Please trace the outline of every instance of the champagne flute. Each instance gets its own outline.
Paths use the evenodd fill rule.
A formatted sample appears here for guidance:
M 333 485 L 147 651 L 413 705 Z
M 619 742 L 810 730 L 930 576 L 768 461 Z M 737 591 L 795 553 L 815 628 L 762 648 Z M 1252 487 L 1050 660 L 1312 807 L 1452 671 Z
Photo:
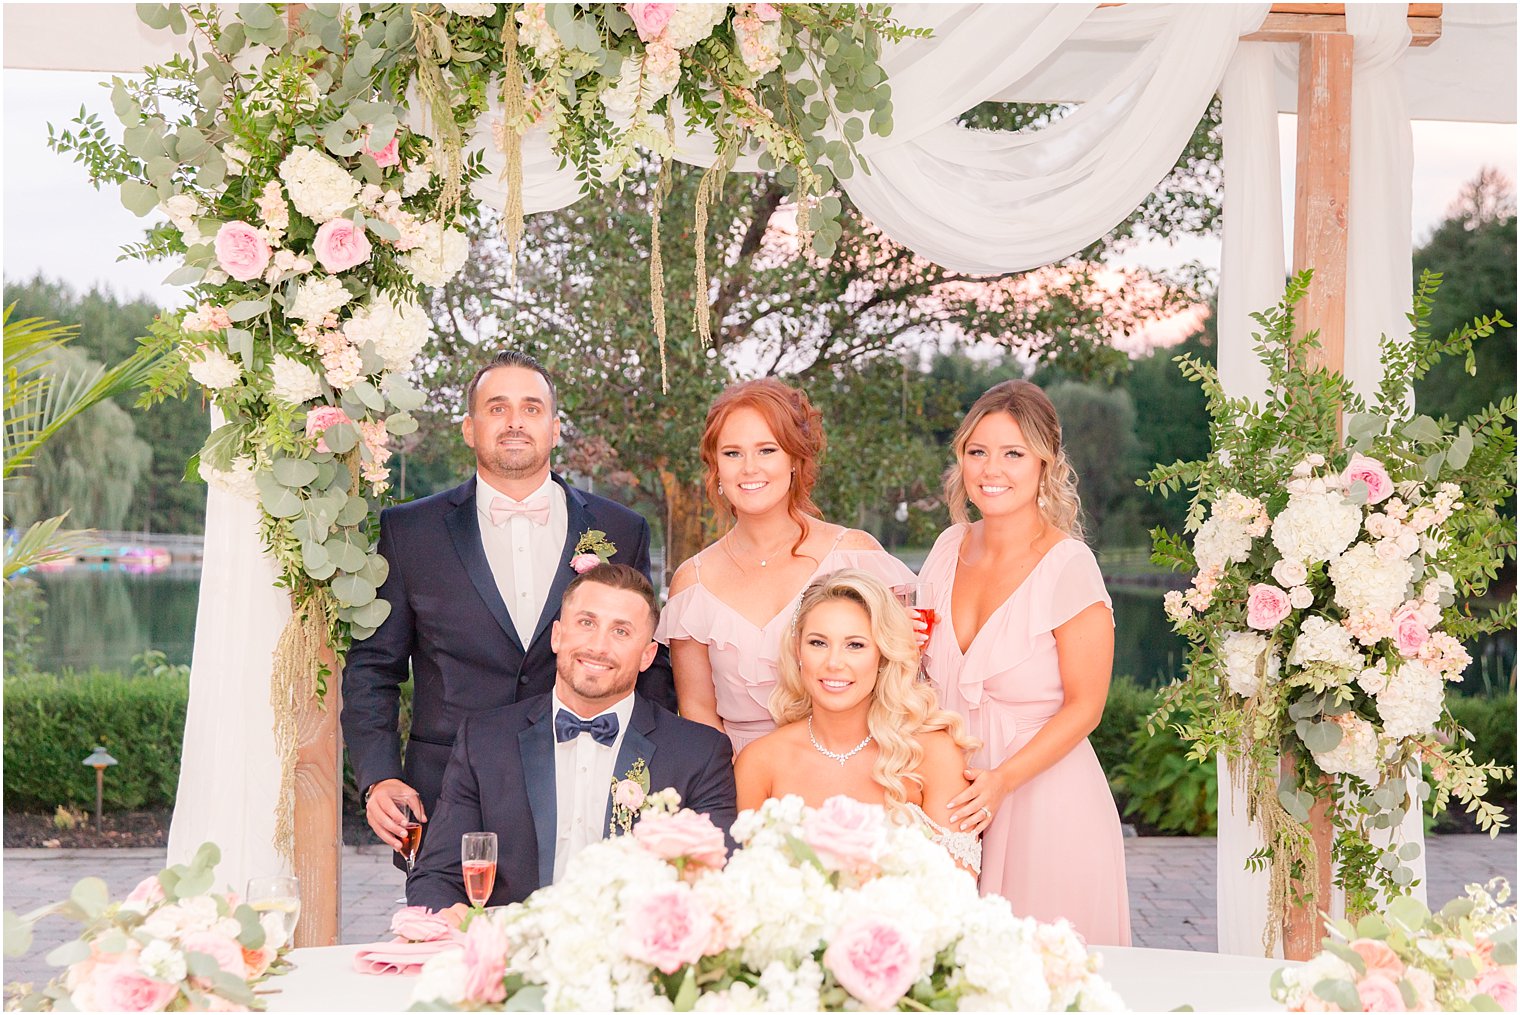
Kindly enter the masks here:
M 938 621 L 938 613 L 934 605 L 934 587 L 932 582 L 924 581 L 913 581 L 893 586 L 892 590 L 898 601 L 925 624 L 924 644 L 926 647 Z M 921 660 L 919 674 L 921 679 L 928 679 Z M 922 648 L 919 654 L 922 661 Z
M 412 804 L 407 802 L 398 802 L 397 806 L 401 812 L 404 831 L 400 852 L 405 860 L 408 873 L 413 872 L 422 839 L 423 827 Z
M 265 876 L 251 878 L 247 884 L 246 903 L 262 917 L 269 912 L 279 916 L 279 927 L 285 944 L 291 943 L 299 919 L 301 907 L 299 881 L 295 876 Z
M 472 906 L 476 909 L 482 909 L 490 896 L 495 882 L 497 863 L 497 835 L 493 832 L 470 832 L 462 835 L 461 856 L 466 893 Z

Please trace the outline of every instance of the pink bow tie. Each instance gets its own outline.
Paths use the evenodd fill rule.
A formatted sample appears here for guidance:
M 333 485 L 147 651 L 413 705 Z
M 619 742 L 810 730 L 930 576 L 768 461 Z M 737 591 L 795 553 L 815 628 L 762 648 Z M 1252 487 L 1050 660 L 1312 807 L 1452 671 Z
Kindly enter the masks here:
M 499 526 L 505 525 L 513 516 L 523 516 L 536 525 L 546 525 L 550 517 L 550 504 L 547 496 L 538 496 L 523 502 L 517 502 L 503 496 L 495 496 L 490 503 L 490 513 L 493 524 Z

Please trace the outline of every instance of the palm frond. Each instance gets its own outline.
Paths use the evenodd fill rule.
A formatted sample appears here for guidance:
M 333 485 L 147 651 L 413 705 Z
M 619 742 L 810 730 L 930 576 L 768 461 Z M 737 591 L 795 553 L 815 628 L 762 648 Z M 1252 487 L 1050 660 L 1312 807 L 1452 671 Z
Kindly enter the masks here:
M 64 530 L 60 528 L 68 516 L 65 514 L 35 522 L 14 541 L 7 540 L 5 546 L 3 579 L 7 584 L 22 571 L 50 562 L 74 556 L 79 552 L 100 546 L 100 535 L 93 530 Z

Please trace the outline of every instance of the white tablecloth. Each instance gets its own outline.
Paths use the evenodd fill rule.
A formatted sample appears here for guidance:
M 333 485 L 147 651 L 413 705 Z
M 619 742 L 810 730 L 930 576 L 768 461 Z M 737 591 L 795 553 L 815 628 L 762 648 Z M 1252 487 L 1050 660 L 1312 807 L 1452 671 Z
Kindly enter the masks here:
M 1157 949 L 1098 947 L 1093 950 L 1103 957 L 1103 971 L 1130 1009 L 1144 1011 L 1169 1011 L 1186 1004 L 1200 1011 L 1282 1010 L 1269 998 L 1268 985 L 1271 972 L 1282 964 L 1279 960 Z M 263 987 L 268 1005 L 269 1011 L 393 1011 L 406 1009 L 416 977 L 363 975 L 352 971 L 352 961 L 358 945 L 296 950 L 291 957 L 296 967 L 288 975 L 270 980 Z

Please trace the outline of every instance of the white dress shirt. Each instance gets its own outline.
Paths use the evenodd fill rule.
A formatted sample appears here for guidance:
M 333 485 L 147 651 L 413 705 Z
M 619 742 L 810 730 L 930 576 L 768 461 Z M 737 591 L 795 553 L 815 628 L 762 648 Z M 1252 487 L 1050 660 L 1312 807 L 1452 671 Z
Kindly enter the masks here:
M 518 502 L 493 487 L 477 472 L 477 513 L 484 551 L 498 589 L 525 649 L 529 646 L 560 560 L 567 535 L 568 518 L 564 490 L 549 476 L 542 486 L 522 502 Z M 547 496 L 550 510 L 547 524 L 540 526 L 522 515 L 512 516 L 499 526 L 493 522 L 490 507 L 493 500 L 499 498 L 516 503 L 524 503 L 541 496 Z
M 634 699 L 631 693 L 613 707 L 597 714 L 616 714 L 618 721 L 618 731 L 613 744 L 602 746 L 588 732 L 568 741 L 555 743 L 556 805 L 557 824 L 554 869 L 554 882 L 559 881 L 570 858 L 587 846 L 607 836 L 607 808 L 613 779 L 627 774 L 614 772 L 617 757 L 633 711 Z M 551 693 L 551 724 L 560 709 L 565 708 L 555 691 Z M 596 716 L 581 716 L 588 721 Z

